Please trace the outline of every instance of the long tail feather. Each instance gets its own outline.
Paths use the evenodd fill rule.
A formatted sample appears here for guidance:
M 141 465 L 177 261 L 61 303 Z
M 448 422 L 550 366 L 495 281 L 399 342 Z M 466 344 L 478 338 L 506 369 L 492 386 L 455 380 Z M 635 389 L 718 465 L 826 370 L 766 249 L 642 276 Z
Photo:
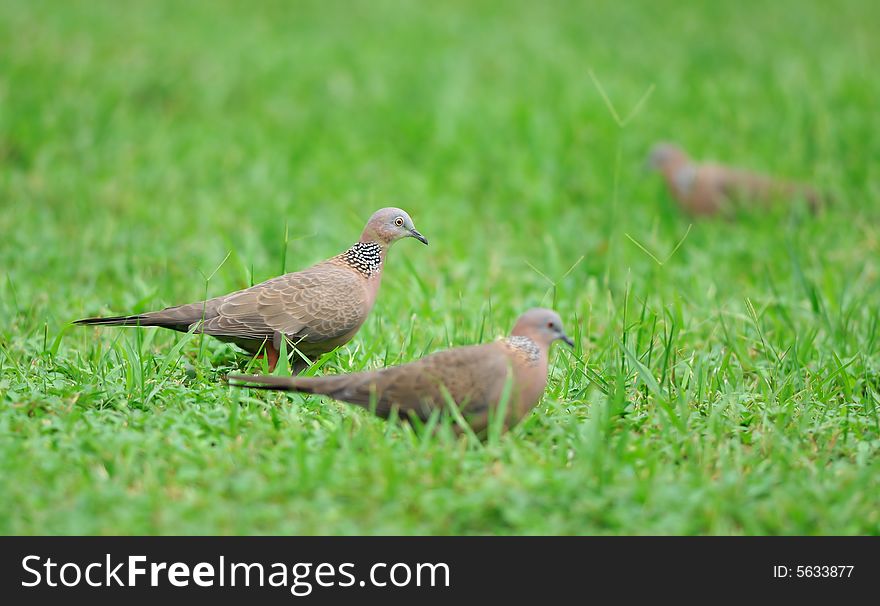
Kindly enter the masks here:
M 147 326 L 151 325 L 150 321 L 140 315 L 131 315 L 127 316 L 95 317 L 82 319 L 74 321 L 73 324 L 84 325 L 101 325 L 124 326 Z
M 226 377 L 229 385 L 236 387 L 268 390 L 289 391 L 309 391 L 308 389 L 297 384 L 295 379 L 290 377 L 286 377 L 263 375 L 249 375 L 231 374 Z

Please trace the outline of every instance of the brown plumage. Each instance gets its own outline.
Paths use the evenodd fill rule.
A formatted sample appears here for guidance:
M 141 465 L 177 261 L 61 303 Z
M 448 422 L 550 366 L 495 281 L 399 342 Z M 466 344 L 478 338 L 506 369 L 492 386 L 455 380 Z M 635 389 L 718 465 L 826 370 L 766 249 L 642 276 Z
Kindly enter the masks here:
M 366 225 L 359 241 L 343 253 L 301 271 L 282 275 L 249 288 L 204 301 L 135 315 L 89 318 L 76 321 L 77 325 L 156 326 L 183 332 L 194 330 L 237 345 L 252 355 L 264 350 L 271 370 L 276 366 L 282 338 L 286 338 L 290 346 L 312 359 L 349 341 L 364 322 L 375 301 L 388 248 L 400 238 L 414 237 L 427 245 L 427 241 L 415 228 L 408 214 L 399 208 L 385 208 L 374 213 Z M 294 366 L 300 369 L 304 364 L 300 356 L 294 356 Z
M 547 383 L 549 348 L 556 339 L 574 345 L 565 334 L 559 316 L 551 310 L 534 308 L 521 315 L 508 338 L 485 344 L 455 348 L 430 355 L 414 362 L 380 370 L 333 376 L 315 377 L 289 377 L 230 375 L 229 380 L 235 385 L 324 395 L 369 409 L 375 408 L 376 414 L 386 419 L 396 408 L 400 417 L 406 419 L 415 417 L 425 421 L 435 409 L 441 412 L 447 409 L 447 397 L 457 404 L 464 417 L 473 429 L 479 432 L 487 427 L 491 413 L 503 400 L 507 402 L 507 412 L 503 424 L 505 428 L 512 426 L 528 413 L 540 400 Z
M 681 148 L 669 143 L 661 143 L 654 146 L 649 154 L 648 165 L 662 174 L 670 192 L 684 212 L 697 216 L 709 216 L 732 210 L 734 206 L 741 205 L 745 207 L 766 206 L 776 201 L 798 199 L 806 201 L 812 211 L 817 211 L 821 201 L 820 194 L 810 186 L 715 163 L 695 163 Z

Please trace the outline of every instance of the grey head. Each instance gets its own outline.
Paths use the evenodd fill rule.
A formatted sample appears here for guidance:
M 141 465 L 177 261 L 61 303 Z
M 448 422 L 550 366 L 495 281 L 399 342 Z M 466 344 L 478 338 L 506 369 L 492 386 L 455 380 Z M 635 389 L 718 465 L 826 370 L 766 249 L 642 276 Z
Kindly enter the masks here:
M 667 142 L 661 142 L 654 145 L 651 149 L 648 156 L 646 164 L 649 169 L 665 172 L 673 169 L 689 162 L 688 156 L 684 150 L 675 144 Z
M 412 220 L 407 212 L 399 208 L 387 207 L 377 211 L 371 216 L 364 229 L 361 238 L 360 242 L 377 242 L 383 246 L 388 247 L 397 240 L 408 237 L 414 238 L 427 245 L 428 241 L 421 233 L 416 230 Z
M 573 348 L 574 342 L 565 333 L 560 316 L 555 311 L 544 308 L 532 308 L 520 315 L 511 333 L 512 336 L 524 336 L 530 338 L 540 347 L 546 351 L 554 341 L 561 340 Z

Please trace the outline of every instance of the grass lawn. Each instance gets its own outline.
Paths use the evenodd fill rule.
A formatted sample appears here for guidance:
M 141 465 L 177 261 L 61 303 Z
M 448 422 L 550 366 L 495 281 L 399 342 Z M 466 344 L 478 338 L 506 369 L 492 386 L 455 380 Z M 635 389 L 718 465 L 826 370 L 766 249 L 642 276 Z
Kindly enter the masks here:
M 0 0 L 0 534 L 46 534 L 878 534 L 880 528 L 880 83 L 877 75 L 879 4 L 869 0 L 702 3 L 658 2 L 352 2 L 63 2 Z M 353 342 L 326 357 L 318 373 L 342 372 L 415 360 L 431 351 L 501 337 L 521 311 L 540 304 L 559 311 L 577 348 L 555 347 L 545 400 L 516 430 L 481 445 L 444 434 L 426 436 L 325 399 L 231 390 L 219 378 L 249 364 L 230 344 L 165 331 L 72 327 L 69 321 L 91 315 L 143 311 L 218 295 L 334 255 L 354 242 L 371 211 L 388 204 L 406 208 L 431 245 L 404 240 L 391 250 L 376 308 Z M 678 141 L 695 154 L 811 182 L 834 196 L 834 205 L 814 218 L 798 207 L 742 213 L 734 220 L 692 220 L 678 212 L 658 177 L 643 170 L 648 148 L 659 139 Z

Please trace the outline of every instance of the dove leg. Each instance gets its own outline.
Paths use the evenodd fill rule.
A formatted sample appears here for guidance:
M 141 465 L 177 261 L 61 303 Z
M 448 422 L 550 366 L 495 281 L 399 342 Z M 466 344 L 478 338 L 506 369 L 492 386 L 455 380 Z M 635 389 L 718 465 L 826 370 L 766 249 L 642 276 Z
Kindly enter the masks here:
M 260 350 L 255 359 L 260 360 L 266 358 L 268 365 L 268 371 L 273 372 L 277 364 L 279 357 L 279 352 L 273 345 L 271 342 L 266 342 Z
M 269 372 L 273 372 L 277 364 L 279 357 L 279 353 L 272 343 L 267 343 L 266 346 L 265 353 L 264 354 L 268 362 Z

